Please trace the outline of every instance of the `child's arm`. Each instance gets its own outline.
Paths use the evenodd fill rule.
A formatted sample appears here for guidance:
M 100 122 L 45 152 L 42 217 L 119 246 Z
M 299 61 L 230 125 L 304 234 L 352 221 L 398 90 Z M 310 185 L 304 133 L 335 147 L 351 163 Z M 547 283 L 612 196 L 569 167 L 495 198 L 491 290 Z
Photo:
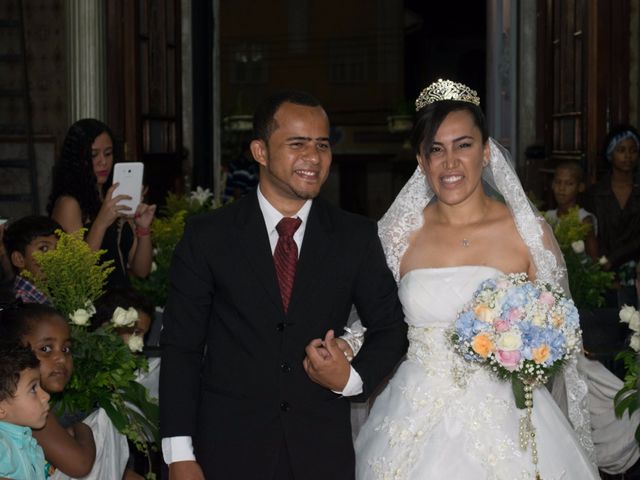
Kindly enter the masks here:
M 595 261 L 597 261 L 598 257 L 598 247 L 597 238 L 595 232 L 593 217 L 589 215 L 583 219 L 582 224 L 589 224 L 591 228 L 588 232 L 585 238 L 585 253 Z
M 43 449 L 45 458 L 55 467 L 70 477 L 82 477 L 90 473 L 95 459 L 95 445 L 91 429 L 86 425 L 80 422 L 73 424 L 69 430 L 62 428 L 54 414 L 48 414 L 46 425 L 42 429 L 33 431 L 33 435 Z

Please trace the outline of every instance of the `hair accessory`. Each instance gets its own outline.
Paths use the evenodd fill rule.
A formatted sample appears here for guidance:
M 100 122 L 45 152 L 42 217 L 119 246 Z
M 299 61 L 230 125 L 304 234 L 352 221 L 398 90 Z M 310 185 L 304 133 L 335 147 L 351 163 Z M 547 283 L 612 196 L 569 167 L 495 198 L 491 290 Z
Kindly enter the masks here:
M 438 101 L 449 100 L 468 102 L 478 106 L 480 105 L 480 99 L 476 91 L 463 84 L 454 82 L 450 80 L 445 80 L 439 79 L 438 81 L 431 84 L 422 91 L 415 102 L 417 111 L 430 104 Z
M 607 146 L 606 153 L 606 158 L 610 161 L 612 157 L 612 154 L 618 144 L 624 140 L 629 138 L 633 139 L 636 144 L 637 148 L 640 148 L 640 140 L 634 132 L 630 130 L 626 130 L 621 132 L 617 135 L 612 138 Z

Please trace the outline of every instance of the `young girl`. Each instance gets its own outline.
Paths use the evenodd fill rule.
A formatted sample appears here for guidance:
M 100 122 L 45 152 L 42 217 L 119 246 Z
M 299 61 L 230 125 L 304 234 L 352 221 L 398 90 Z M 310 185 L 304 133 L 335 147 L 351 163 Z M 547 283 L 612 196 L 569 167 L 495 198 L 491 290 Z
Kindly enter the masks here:
M 125 437 L 115 430 L 104 410 L 98 409 L 82 421 L 63 428 L 55 415 L 49 415 L 45 428 L 33 434 L 44 450 L 45 457 L 56 470 L 50 478 L 61 479 L 82 477 L 87 479 L 120 478 L 124 472 L 128 455 L 128 446 Z M 46 305 L 24 304 L 12 310 L 12 314 L 3 319 L 0 329 L 0 337 L 18 339 L 30 346 L 40 361 L 41 384 L 44 390 L 50 393 L 58 393 L 63 391 L 71 376 L 73 369 L 73 360 L 71 354 L 70 328 L 66 320 L 54 309 Z

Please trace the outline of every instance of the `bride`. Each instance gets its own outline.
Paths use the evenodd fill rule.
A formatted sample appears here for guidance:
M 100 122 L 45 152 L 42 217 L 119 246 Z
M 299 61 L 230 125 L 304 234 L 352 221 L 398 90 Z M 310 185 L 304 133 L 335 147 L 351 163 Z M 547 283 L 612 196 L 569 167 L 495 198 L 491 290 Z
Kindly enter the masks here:
M 525 411 L 516 408 L 510 383 L 499 380 L 486 369 L 473 366 L 452 350 L 447 334 L 459 312 L 483 280 L 505 273 L 526 272 L 531 280 L 536 278 L 566 288 L 564 264 L 549 228 L 530 205 L 501 147 L 489 137 L 476 92 L 461 84 L 440 80 L 425 89 L 416 102 L 418 113 L 411 141 L 419 166 L 379 224 L 379 232 L 390 267 L 399 282 L 399 294 L 409 328 L 410 347 L 407 356 L 376 401 L 355 442 L 357 479 L 455 479 L 478 478 L 505 479 L 536 478 L 536 465 L 542 479 L 599 479 L 594 464 L 588 414 L 584 406 L 586 388 L 575 372 L 575 361 L 566 365 L 564 377 L 569 395 L 569 414 L 574 430 L 545 387 L 534 389 L 533 423 L 536 433 L 537 453 L 519 448 L 519 422 Z M 499 193 L 504 202 L 487 195 L 482 180 Z

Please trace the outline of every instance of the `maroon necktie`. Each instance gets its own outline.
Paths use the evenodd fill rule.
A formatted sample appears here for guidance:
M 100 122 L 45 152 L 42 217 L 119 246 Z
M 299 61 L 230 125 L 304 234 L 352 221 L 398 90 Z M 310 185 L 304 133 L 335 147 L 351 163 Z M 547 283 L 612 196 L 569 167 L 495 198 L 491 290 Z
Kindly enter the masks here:
M 293 237 L 294 234 L 302 222 L 300 218 L 293 218 L 285 217 L 280 220 L 276 227 L 279 237 L 273 256 L 274 264 L 276 270 L 285 314 L 287 311 L 292 290 L 296 269 L 298 257 L 298 249 Z

